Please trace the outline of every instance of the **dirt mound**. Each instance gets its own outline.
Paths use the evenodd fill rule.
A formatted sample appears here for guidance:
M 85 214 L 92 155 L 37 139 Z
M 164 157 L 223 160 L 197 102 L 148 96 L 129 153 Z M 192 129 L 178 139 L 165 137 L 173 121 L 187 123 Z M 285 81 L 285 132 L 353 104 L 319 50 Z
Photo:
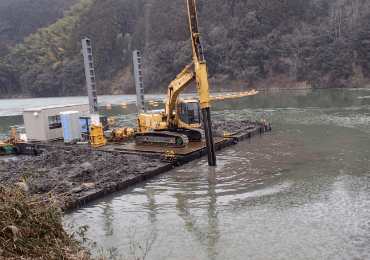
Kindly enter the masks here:
M 247 132 L 248 130 L 253 129 L 258 126 L 262 126 L 263 124 L 258 122 L 242 121 L 237 121 L 217 120 L 212 120 L 212 127 L 213 135 L 216 137 L 222 137 L 224 133 L 230 133 L 234 135 L 237 135 L 242 134 Z
M 122 154 L 118 152 L 106 152 L 90 149 L 73 149 L 69 150 L 57 149 L 58 150 L 44 153 L 39 156 L 25 157 L 19 160 L 12 160 L 4 162 L 0 165 L 0 175 L 1 183 L 5 184 L 22 182 L 27 184 L 28 189 L 33 192 L 42 194 L 47 193 L 58 195 L 66 193 L 71 194 L 79 193 L 90 190 L 99 190 L 110 187 L 120 181 L 134 177 L 160 167 L 167 163 L 149 157 L 144 155 L 138 155 Z

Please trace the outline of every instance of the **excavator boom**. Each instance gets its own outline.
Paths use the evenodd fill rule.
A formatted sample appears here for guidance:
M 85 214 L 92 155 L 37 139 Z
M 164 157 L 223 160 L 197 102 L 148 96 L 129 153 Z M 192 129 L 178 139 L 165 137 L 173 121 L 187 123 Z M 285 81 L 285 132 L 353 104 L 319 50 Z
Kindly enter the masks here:
M 168 88 L 168 89 L 165 114 L 167 118 L 166 120 L 167 122 L 167 127 L 169 127 L 172 122 L 174 118 L 173 112 L 176 106 L 176 102 L 179 95 L 181 91 L 182 90 L 192 82 L 195 80 L 195 76 L 194 72 L 190 69 L 192 64 L 189 64 L 182 72 L 178 74 L 176 78 L 171 82 Z

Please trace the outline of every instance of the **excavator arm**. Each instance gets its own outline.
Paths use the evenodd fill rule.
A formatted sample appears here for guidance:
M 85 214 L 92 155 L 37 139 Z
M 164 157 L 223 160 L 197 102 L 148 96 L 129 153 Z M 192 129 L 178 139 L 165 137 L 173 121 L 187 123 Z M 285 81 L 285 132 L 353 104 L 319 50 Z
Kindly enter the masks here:
M 203 122 L 206 140 L 207 151 L 208 157 L 208 162 L 209 166 L 216 166 L 216 160 L 214 147 L 214 143 L 212 131 L 210 109 L 211 106 L 210 101 L 209 86 L 207 72 L 206 62 L 204 58 L 203 48 L 200 42 L 200 36 L 199 32 L 198 25 L 195 0 L 187 0 L 188 13 L 192 44 L 193 49 L 194 63 L 194 71 L 196 76 L 197 86 L 201 109 L 203 117 Z
M 187 86 L 195 80 L 195 75 L 191 68 L 192 63 L 191 63 L 179 74 L 176 77 L 170 84 L 168 88 L 166 107 L 165 113 L 166 117 L 167 126 L 170 127 L 175 123 L 176 124 L 174 120 L 175 116 L 173 112 L 176 106 L 176 102 L 180 92 Z

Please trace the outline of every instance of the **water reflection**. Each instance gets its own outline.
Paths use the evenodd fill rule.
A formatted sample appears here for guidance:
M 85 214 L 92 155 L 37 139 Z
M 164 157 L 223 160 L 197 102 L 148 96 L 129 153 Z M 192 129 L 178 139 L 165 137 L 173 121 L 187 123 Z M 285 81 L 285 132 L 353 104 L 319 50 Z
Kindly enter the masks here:
M 148 198 L 148 204 L 149 216 L 149 220 L 153 225 L 157 220 L 156 216 L 157 208 L 157 204 L 155 200 L 154 194 L 154 190 L 150 188 L 146 192 L 146 194 Z
M 217 184 L 216 179 L 217 175 L 214 167 L 208 167 L 206 172 L 207 176 L 207 187 L 205 196 L 198 194 L 184 194 L 178 193 L 174 195 L 177 200 L 176 208 L 178 209 L 178 214 L 184 220 L 187 230 L 192 234 L 195 241 L 204 247 L 207 251 L 208 259 L 218 259 L 218 250 L 217 246 L 220 234 L 218 227 L 219 222 L 217 214 L 217 199 L 216 188 Z M 198 199 L 202 197 L 202 201 L 207 200 L 206 212 L 203 213 L 200 217 L 193 214 L 190 210 L 195 207 L 190 202 Z M 203 220 L 200 224 L 199 218 Z M 191 253 L 188 257 L 192 257 Z
M 112 226 L 115 215 L 114 210 L 112 207 L 113 206 L 109 203 L 105 203 L 107 204 L 103 205 L 103 210 L 101 215 L 99 216 L 102 218 L 102 222 L 104 227 L 105 234 L 104 235 L 105 237 L 110 236 L 111 236 L 114 234 L 114 230 L 113 226 Z

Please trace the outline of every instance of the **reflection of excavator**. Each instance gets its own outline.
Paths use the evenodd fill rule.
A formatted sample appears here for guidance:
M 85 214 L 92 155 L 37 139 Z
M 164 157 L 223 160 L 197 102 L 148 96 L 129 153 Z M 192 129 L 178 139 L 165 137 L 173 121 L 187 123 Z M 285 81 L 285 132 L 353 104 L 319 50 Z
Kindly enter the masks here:
M 214 143 L 211 129 L 210 110 L 210 98 L 206 62 L 204 58 L 203 49 L 200 41 L 197 20 L 195 0 L 187 0 L 188 11 L 193 51 L 193 56 L 194 70 L 191 69 L 191 64 L 186 67 L 169 85 L 167 93 L 166 107 L 164 112 L 151 114 L 149 113 L 139 113 L 138 118 L 138 131 L 134 136 L 136 143 L 139 144 L 164 146 L 181 147 L 186 146 L 189 141 L 198 141 L 202 140 L 205 134 L 208 156 L 209 165 L 214 166 L 215 164 Z M 199 102 L 196 100 L 178 100 L 180 92 L 196 79 L 198 88 Z M 200 129 L 200 114 L 199 107 L 202 111 L 204 131 Z M 154 131 L 147 131 L 150 129 Z

